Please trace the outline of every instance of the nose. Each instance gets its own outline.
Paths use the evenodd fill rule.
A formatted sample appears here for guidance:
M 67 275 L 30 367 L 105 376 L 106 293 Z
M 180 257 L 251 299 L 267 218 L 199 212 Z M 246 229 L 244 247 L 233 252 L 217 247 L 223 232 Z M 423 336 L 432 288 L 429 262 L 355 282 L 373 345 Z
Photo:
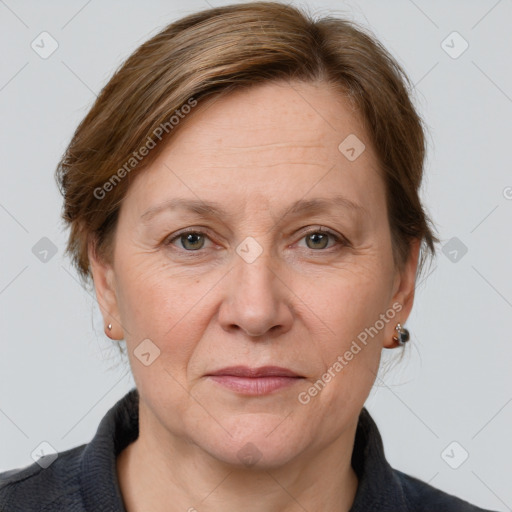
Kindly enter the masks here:
M 239 330 L 252 338 L 263 338 L 275 337 L 283 334 L 291 328 L 293 320 L 293 311 L 292 302 L 293 294 L 286 284 L 282 269 L 273 261 L 269 249 L 265 249 L 254 261 L 250 262 L 245 260 L 236 253 L 234 267 L 225 277 L 228 281 L 225 285 L 225 294 L 219 310 L 219 321 L 224 330 L 231 332 Z

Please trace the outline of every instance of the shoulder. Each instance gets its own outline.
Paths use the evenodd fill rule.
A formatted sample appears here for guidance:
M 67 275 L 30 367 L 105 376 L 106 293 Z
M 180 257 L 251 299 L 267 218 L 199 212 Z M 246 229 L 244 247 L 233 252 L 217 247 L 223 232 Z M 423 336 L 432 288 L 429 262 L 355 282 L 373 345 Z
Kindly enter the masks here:
M 393 471 L 400 482 L 409 510 L 417 512 L 429 512 L 433 510 L 441 510 L 444 512 L 494 512 L 490 510 L 480 508 L 462 499 L 435 488 L 423 481 L 419 479 L 395 469 Z
M 59 453 L 57 458 L 52 462 L 48 455 L 25 467 L 14 469 L 0 473 L 0 511 L 5 512 L 30 512 L 34 511 L 43 512 L 79 512 L 83 510 L 80 492 L 80 465 L 81 455 L 86 445 L 82 445 Z M 45 468 L 45 459 L 52 463 Z

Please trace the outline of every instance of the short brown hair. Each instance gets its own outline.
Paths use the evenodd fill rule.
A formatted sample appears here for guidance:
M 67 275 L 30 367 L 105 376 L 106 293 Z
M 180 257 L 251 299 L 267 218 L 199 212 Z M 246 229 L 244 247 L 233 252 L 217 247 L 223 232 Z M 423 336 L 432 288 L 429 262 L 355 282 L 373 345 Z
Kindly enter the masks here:
M 422 242 L 418 272 L 422 269 L 426 256 L 434 254 L 437 240 L 419 197 L 425 154 L 425 137 L 422 121 L 409 98 L 410 82 L 400 66 L 371 34 L 351 21 L 331 16 L 318 19 L 294 7 L 275 2 L 248 2 L 204 10 L 174 22 L 139 47 L 113 75 L 76 131 L 57 168 L 56 177 L 64 197 L 63 218 L 70 228 L 67 250 L 83 282 L 87 284 L 91 276 L 87 250 L 91 240 L 96 253 L 109 261 L 120 204 L 135 174 L 151 164 L 182 122 L 172 123 L 171 117 L 182 118 L 185 107 L 204 98 L 227 94 L 237 88 L 277 80 L 323 81 L 349 97 L 355 105 L 378 158 L 386 188 L 386 197 L 395 264 L 403 265 L 409 252 L 411 239 L 416 238 Z M 160 134 L 159 143 L 141 158 L 139 153 L 155 138 L 155 133 Z

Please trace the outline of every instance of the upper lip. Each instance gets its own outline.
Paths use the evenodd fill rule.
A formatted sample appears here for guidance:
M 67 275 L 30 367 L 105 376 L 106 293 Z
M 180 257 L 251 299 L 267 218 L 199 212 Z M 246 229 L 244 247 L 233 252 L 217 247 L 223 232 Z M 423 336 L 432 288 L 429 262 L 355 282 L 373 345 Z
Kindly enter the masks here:
M 208 374 L 210 376 L 214 375 L 217 376 L 221 375 L 243 377 L 250 377 L 254 378 L 259 377 L 275 376 L 288 377 L 302 377 L 289 369 L 276 366 L 268 366 L 253 368 L 246 366 L 230 366 L 232 367 L 227 367 Z

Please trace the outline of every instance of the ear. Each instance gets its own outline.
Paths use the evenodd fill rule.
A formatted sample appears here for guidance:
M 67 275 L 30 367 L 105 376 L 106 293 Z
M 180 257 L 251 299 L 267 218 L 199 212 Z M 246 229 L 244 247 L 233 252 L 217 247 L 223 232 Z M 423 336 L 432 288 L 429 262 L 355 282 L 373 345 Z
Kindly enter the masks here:
M 409 255 L 402 269 L 396 271 L 393 289 L 394 291 L 390 306 L 396 313 L 395 317 L 386 326 L 383 348 L 394 348 L 400 345 L 392 339 L 397 334 L 395 329 L 397 322 L 404 326 L 413 306 L 415 292 L 416 276 L 419 260 L 419 253 L 421 241 L 417 239 L 413 239 L 410 243 L 410 248 Z
M 115 286 L 115 275 L 111 264 L 105 261 L 97 253 L 95 241 L 90 241 L 88 245 L 88 256 L 97 299 L 104 321 L 104 327 L 105 333 L 109 338 L 119 340 L 124 338 L 123 329 L 120 322 L 118 303 Z M 112 324 L 112 330 L 107 329 L 108 324 Z

